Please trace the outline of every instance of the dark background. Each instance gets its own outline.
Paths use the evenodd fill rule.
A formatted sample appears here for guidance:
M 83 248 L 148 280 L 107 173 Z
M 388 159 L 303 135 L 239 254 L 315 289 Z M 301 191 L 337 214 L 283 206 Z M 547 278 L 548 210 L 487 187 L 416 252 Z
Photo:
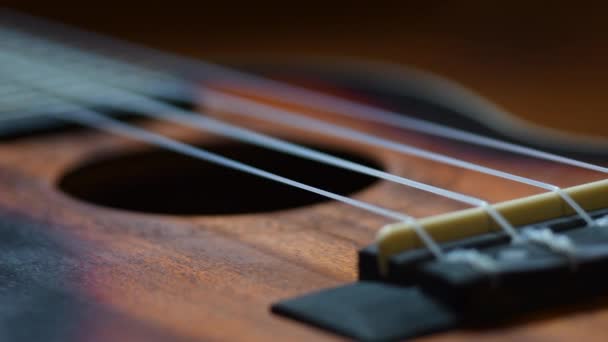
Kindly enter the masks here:
M 250 43 L 264 43 L 268 40 L 310 38 L 317 40 L 316 49 L 330 42 L 340 45 L 356 41 L 361 42 L 359 53 L 366 53 L 371 46 L 364 41 L 372 39 L 381 45 L 395 45 L 397 49 L 403 49 L 410 39 L 438 36 L 461 42 L 480 43 L 496 52 L 506 49 L 519 55 L 544 54 L 579 40 L 598 43 L 606 38 L 606 7 L 599 2 L 588 4 L 581 2 L 454 1 L 352 2 L 317 2 L 293 3 L 286 1 L 225 2 L 209 1 L 192 2 L 182 1 L 87 1 L 59 0 L 51 1 L 9 0 L 0 3 L 44 16 L 48 16 L 102 31 L 117 33 L 134 38 L 158 41 L 167 37 L 180 41 L 228 45 L 248 39 Z
M 50 1 L 12 0 L 3 4 L 85 27 L 186 54 L 217 60 L 225 58 L 256 56 L 283 56 L 287 58 L 315 55 L 370 59 L 413 65 L 434 71 L 463 83 L 524 118 L 553 127 L 607 136 L 608 104 L 604 95 L 608 89 L 608 73 L 605 62 L 608 58 L 606 7 L 596 2 L 441 1 L 381 2 L 317 2 L 293 3 L 286 1 L 241 2 L 117 1 Z

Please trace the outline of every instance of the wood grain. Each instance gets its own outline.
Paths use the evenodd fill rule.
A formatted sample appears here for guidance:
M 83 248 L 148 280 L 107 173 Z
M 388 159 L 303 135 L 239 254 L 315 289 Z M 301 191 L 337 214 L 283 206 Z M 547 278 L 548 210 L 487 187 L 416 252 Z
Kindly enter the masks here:
M 78 276 L 67 282 L 85 298 L 112 313 L 105 319 L 95 319 L 93 324 L 101 331 L 110 331 L 116 315 L 143 323 L 144 338 L 140 336 L 137 329 L 112 330 L 113 335 L 131 339 L 145 339 L 155 331 L 175 339 L 266 340 L 273 338 L 296 340 L 333 338 L 323 332 L 270 315 L 268 307 L 274 301 L 356 280 L 356 250 L 372 242 L 377 229 L 388 221 L 340 204 L 328 203 L 273 213 L 230 216 L 178 217 L 131 212 L 101 207 L 76 200 L 58 190 L 55 185 L 67 170 L 90 161 L 150 147 L 101 133 L 82 132 L 20 140 L 0 146 L 0 187 L 3 193 L 0 204 L 3 211 L 44 223 L 45 233 L 60 237 L 69 252 L 77 255 L 78 264 L 65 266 Z M 412 158 L 297 130 L 249 121 L 248 125 L 274 134 L 357 152 L 377 159 L 388 171 L 467 193 L 476 193 L 493 201 L 522 196 L 538 192 L 533 189 Z M 436 150 L 502 168 L 525 164 L 525 172 L 544 175 L 547 181 L 563 184 L 589 181 L 598 178 L 594 173 L 551 166 L 545 162 L 505 158 L 500 153 L 484 154 L 475 149 L 460 150 L 457 145 L 440 144 L 412 133 L 388 132 L 383 127 L 365 127 L 371 131 L 421 146 L 431 146 Z M 411 189 L 381 182 L 356 194 L 356 198 L 376 203 L 420 217 L 461 208 L 459 204 Z M 546 337 L 565 328 L 564 336 L 571 337 L 581 333 L 580 328 L 608 312 L 600 310 L 587 313 L 552 317 L 488 331 L 447 334 L 445 338 L 489 337 L 499 339 Z M 207 142 L 214 140 L 186 128 L 154 123 L 147 128 L 188 141 Z M 568 181 L 562 178 L 567 171 Z M 362 123 L 350 122 L 355 127 Z
M 76 324 L 71 319 L 61 322 L 74 340 L 177 340 L 335 340 L 339 337 L 271 315 L 268 308 L 275 301 L 356 280 L 356 250 L 370 243 L 385 220 L 333 202 L 271 213 L 224 216 L 181 217 L 138 213 L 101 207 L 75 199 L 57 189 L 58 180 L 69 170 L 84 163 L 150 147 L 113 136 L 86 131 L 1 143 L 0 148 L 0 213 L 43 224 L 38 231 L 61 242 L 61 248 L 53 258 L 64 272 L 55 275 L 55 280 L 94 308 Z M 128 37 L 199 56 L 215 57 L 246 53 L 287 56 L 297 54 L 324 55 L 355 55 L 420 66 L 458 80 L 528 120 L 575 131 L 607 136 L 604 94 L 608 78 L 603 75 L 605 50 L 601 45 L 591 63 L 580 61 L 569 67 L 573 46 L 554 47 L 555 59 L 533 62 L 534 56 L 521 52 L 514 60 L 499 54 L 500 48 L 492 49 L 492 56 L 479 40 L 454 39 L 440 32 L 406 34 L 407 50 L 394 42 L 404 37 L 397 32 L 382 32 L 383 40 L 374 35 L 345 37 L 332 31 L 320 41 L 318 35 L 299 34 L 297 39 L 286 39 L 279 31 L 251 39 L 247 36 L 228 33 L 229 43 L 217 38 L 203 48 L 192 34 L 176 37 L 168 31 L 154 32 L 105 25 L 108 30 L 122 31 Z M 535 189 L 449 167 L 319 135 L 219 114 L 224 118 L 277 135 L 353 151 L 377 159 L 387 171 L 482 197 L 494 202 L 539 193 Z M 495 329 L 451 332 L 423 339 L 435 341 L 482 339 L 492 341 L 605 340 L 605 327 L 608 317 L 605 300 L 523 318 Z M 341 120 L 322 112 L 310 114 L 467 160 L 529 176 L 541 175 L 545 181 L 568 186 L 602 178 L 597 174 L 470 147 L 403 132 Z M 421 217 L 463 208 L 464 206 L 417 191 L 381 181 L 353 196 Z M 218 138 L 163 124 L 150 124 L 146 127 L 192 142 L 208 142 Z M 448 10 L 436 20 L 449 17 Z M 577 117 L 563 114 L 577 112 Z

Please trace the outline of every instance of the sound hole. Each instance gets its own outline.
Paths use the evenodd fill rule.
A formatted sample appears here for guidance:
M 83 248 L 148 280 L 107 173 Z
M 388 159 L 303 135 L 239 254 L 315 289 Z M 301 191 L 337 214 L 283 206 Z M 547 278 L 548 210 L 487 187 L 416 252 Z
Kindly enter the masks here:
M 168 151 L 157 149 L 122 155 L 89 163 L 71 171 L 62 178 L 59 184 L 60 189 L 74 197 L 98 205 L 140 212 L 179 215 L 216 215 L 266 212 L 294 208 L 323 202 L 329 199 L 309 192 Z M 376 180 L 371 177 L 249 145 L 225 143 L 202 147 L 208 150 L 301 182 L 343 195 L 348 195 L 370 186 Z M 368 158 L 341 151 L 322 149 L 328 153 L 376 168 L 382 168 L 379 164 Z

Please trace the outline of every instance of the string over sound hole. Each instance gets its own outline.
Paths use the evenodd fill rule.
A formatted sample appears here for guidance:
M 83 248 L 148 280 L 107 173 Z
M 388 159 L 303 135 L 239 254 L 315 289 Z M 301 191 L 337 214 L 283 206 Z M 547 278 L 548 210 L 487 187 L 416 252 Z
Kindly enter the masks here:
M 95 204 L 115 208 L 141 212 L 178 215 L 221 215 L 266 212 L 294 208 L 324 202 L 326 198 L 281 184 L 174 153 L 158 149 L 119 155 L 89 163 L 67 173 L 60 181 L 59 188 L 74 197 Z M 348 195 L 366 188 L 375 182 L 375 178 L 253 146 L 233 143 L 224 143 L 201 147 L 207 150 L 226 156 L 289 178 L 343 195 Z M 382 168 L 379 164 L 368 158 L 341 151 L 322 149 L 325 152 L 375 168 Z

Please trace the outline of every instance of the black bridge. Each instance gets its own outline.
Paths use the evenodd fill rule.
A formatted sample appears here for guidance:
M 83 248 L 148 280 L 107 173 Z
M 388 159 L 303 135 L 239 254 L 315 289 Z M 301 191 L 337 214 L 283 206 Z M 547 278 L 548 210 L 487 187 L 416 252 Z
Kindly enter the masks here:
M 548 229 L 557 234 L 568 237 L 576 248 L 570 256 L 557 252 L 543 245 L 532 241 L 513 243 L 504 232 L 486 234 L 443 245 L 445 251 L 476 250 L 490 257 L 496 264 L 496 272 L 490 272 L 476 268 L 465 262 L 443 261 L 435 259 L 426 249 L 409 250 L 391 257 L 386 275 L 381 275 L 378 269 L 377 248 L 374 244 L 359 252 L 359 276 L 361 280 L 379 281 L 404 286 L 417 286 L 430 295 L 446 303 L 465 316 L 472 317 L 477 323 L 481 320 L 493 320 L 526 310 L 542 307 L 604 292 L 608 283 L 608 223 L 588 226 L 576 216 L 549 221 L 519 228 L 523 231 Z M 590 213 L 596 221 L 608 216 L 608 209 Z
M 388 258 L 388 271 L 383 273 L 379 270 L 377 245 L 371 245 L 359 251 L 359 282 L 277 303 L 272 308 L 274 312 L 361 340 L 397 340 L 460 327 L 482 327 L 502 322 L 522 313 L 556 306 L 607 293 L 608 281 L 608 208 L 590 213 L 597 224 L 589 227 L 577 216 L 556 219 L 517 228 L 526 236 L 526 232 L 539 232 L 559 237 L 575 247 L 569 252 L 557 251 L 535 239 L 514 242 L 503 232 L 489 233 L 441 245 L 446 254 L 474 251 L 492 261 L 492 269 L 479 268 L 466 260 L 437 259 L 425 248 L 409 250 Z

